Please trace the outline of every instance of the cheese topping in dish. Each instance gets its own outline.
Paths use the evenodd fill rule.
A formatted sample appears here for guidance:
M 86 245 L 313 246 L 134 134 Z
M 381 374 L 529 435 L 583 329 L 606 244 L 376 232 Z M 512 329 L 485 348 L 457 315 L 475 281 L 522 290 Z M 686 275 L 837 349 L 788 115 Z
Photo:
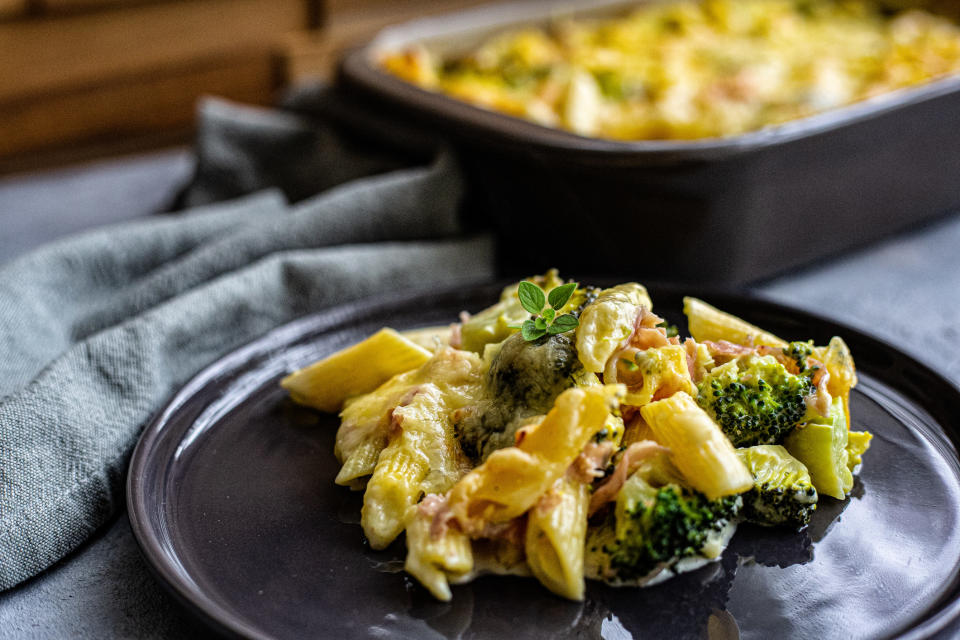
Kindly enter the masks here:
M 821 347 L 809 342 L 789 342 L 696 299 L 684 299 L 690 337 L 684 338 L 655 313 L 646 289 L 634 282 L 603 290 L 563 282 L 552 272 L 506 288 L 495 305 L 444 330 L 399 334 L 387 330 L 286 377 L 282 383 L 297 402 L 342 415 L 334 450 L 342 465 L 336 483 L 365 491 L 360 524 L 372 548 L 383 549 L 404 534 L 408 551 L 404 568 L 439 599 L 450 600 L 451 586 L 486 572 L 532 575 L 551 591 L 569 599 L 583 599 L 586 578 L 617 585 L 650 585 L 719 558 L 739 521 L 797 529 L 805 527 L 822 496 L 843 501 L 853 488 L 853 477 L 872 435 L 850 430 L 849 394 L 857 379 L 852 356 L 840 337 Z
M 876 0 L 681 0 L 646 4 L 619 18 L 555 19 L 548 28 L 527 28 L 503 32 L 469 52 L 446 56 L 421 45 L 385 55 L 379 63 L 389 72 L 419 86 L 483 107 L 585 136 L 621 140 L 684 139 L 730 136 L 786 122 L 960 71 L 960 27 L 948 19 L 923 10 L 895 10 Z

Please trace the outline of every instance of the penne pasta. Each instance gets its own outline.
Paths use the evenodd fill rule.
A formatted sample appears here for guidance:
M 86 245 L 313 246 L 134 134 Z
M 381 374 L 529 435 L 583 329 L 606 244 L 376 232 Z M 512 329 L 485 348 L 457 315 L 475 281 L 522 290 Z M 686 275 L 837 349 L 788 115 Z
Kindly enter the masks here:
M 394 435 L 381 453 L 366 489 L 361 523 L 372 547 L 378 549 L 388 545 L 403 531 L 405 514 L 424 494 L 446 492 L 466 470 L 466 463 L 454 441 L 453 429 L 449 414 L 452 408 L 438 387 L 429 383 L 421 386 L 407 403 L 394 409 L 392 413 Z
M 682 391 L 668 398 L 649 404 L 641 409 L 641 414 L 652 430 L 658 443 L 671 449 L 671 459 L 691 485 L 711 499 L 740 493 L 752 487 L 752 476 L 737 456 L 733 446 L 721 430 L 691 396 Z
M 392 435 L 389 443 L 380 454 L 364 495 L 360 522 L 372 548 L 381 549 L 387 546 L 403 531 L 405 513 L 426 493 L 443 493 L 466 472 L 466 463 L 454 440 L 452 422 L 449 414 L 457 405 L 433 383 L 419 385 L 406 403 L 395 408 L 391 414 Z
M 305 368 L 286 376 L 281 383 L 295 401 L 325 411 L 339 411 L 348 398 L 372 391 L 395 375 L 419 367 L 429 360 L 432 353 L 389 328 L 385 328 L 359 343 L 335 353 Z
M 372 548 L 381 549 L 389 545 L 404 529 L 404 519 L 409 508 L 416 504 L 421 492 L 421 484 L 429 470 L 428 461 L 415 437 L 401 432 L 380 454 L 376 467 L 366 487 L 361 515 L 361 525 Z
M 369 438 L 364 440 L 357 446 L 351 449 L 351 453 L 343 462 L 340 470 L 335 479 L 335 483 L 339 485 L 354 487 L 359 480 L 373 474 L 381 453 L 387 444 L 387 436 L 382 433 L 373 433 Z
M 413 576 L 430 591 L 433 596 L 442 601 L 449 601 L 451 597 L 449 581 L 457 581 L 470 573 L 475 566 L 469 537 L 454 528 L 444 528 L 442 532 L 435 534 L 431 531 L 433 518 L 416 507 L 410 507 L 406 537 L 408 553 L 405 562 L 405 570 Z
M 666 2 L 617 3 L 617 11 L 545 12 L 546 24 L 532 18 L 501 29 L 484 28 L 451 47 L 444 37 L 384 48 L 375 62 L 385 71 L 411 84 L 486 109 L 583 136 L 622 141 L 721 138 L 762 130 L 960 72 L 960 35 L 954 1 L 804 0 L 673 0 Z
M 553 272 L 503 289 L 500 302 L 448 329 L 428 329 L 405 337 L 385 332 L 296 375 L 302 381 L 347 376 L 381 344 L 396 374 L 364 393 L 343 398 L 334 452 L 341 464 L 336 483 L 364 491 L 361 524 L 371 549 L 384 549 L 405 534 L 407 571 L 438 600 L 451 600 L 451 587 L 485 573 L 533 576 L 551 592 L 571 600 L 584 600 L 587 577 L 618 586 L 653 584 L 718 559 L 741 519 L 769 526 L 807 526 L 819 492 L 841 499 L 847 495 L 872 435 L 849 430 L 849 396 L 857 375 L 848 347 L 839 337 L 820 348 L 809 342 L 789 342 L 691 297 L 684 300 L 693 338 L 680 338 L 678 329 L 651 312 L 650 297 L 641 285 L 630 283 L 603 290 L 564 282 Z M 345 396 L 346 382 L 330 390 L 285 382 L 295 400 L 315 407 L 328 406 L 331 396 Z M 417 354 L 424 346 L 435 350 L 418 365 L 406 369 L 397 353 Z
M 396 428 L 394 418 L 397 408 L 412 401 L 428 382 L 439 392 L 443 406 L 436 411 L 445 414 L 462 406 L 476 393 L 481 379 L 482 362 L 478 355 L 446 347 L 438 351 L 420 368 L 395 376 L 372 392 L 348 401 L 340 415 L 342 421 L 336 437 L 335 454 L 344 466 L 337 478 L 338 484 L 347 484 L 359 477 L 373 473 L 380 451 L 387 446 L 391 432 Z
M 687 363 L 687 354 L 685 348 L 679 345 L 650 348 L 636 352 L 632 361 L 628 361 L 626 371 L 620 371 L 615 375 L 618 381 L 627 385 L 627 392 L 622 403 L 632 406 L 641 407 L 657 398 L 666 397 L 678 391 L 683 391 L 694 396 L 696 392 Z M 621 366 L 621 363 L 609 363 L 607 368 Z
M 618 385 L 569 389 L 558 397 L 554 407 L 540 423 L 523 429 L 518 434 L 518 446 L 497 450 L 482 464 L 462 478 L 451 490 L 448 498 L 450 510 L 461 528 L 469 534 L 479 533 L 489 524 L 503 523 L 521 515 L 533 506 L 539 498 L 567 469 L 590 439 L 605 426 L 608 417 L 623 390 Z
M 684 312 L 687 317 L 690 334 L 697 342 L 710 341 L 727 341 L 732 343 L 752 346 L 763 345 L 780 348 L 785 347 L 787 342 L 776 336 L 737 317 L 722 311 L 696 298 L 686 296 L 683 300 L 684 306 Z
M 588 372 L 598 373 L 603 371 L 609 358 L 620 348 L 620 344 L 633 332 L 636 319 L 641 308 L 652 309 L 652 303 L 644 286 L 634 283 L 628 283 L 604 290 L 599 294 L 595 303 L 587 307 L 582 314 L 580 327 L 577 332 L 577 348 L 580 360 Z
M 587 484 L 565 477 L 557 481 L 529 512 L 525 540 L 525 551 L 529 567 L 534 576 L 553 593 L 574 600 L 582 600 L 584 595 L 584 552 L 590 491 Z

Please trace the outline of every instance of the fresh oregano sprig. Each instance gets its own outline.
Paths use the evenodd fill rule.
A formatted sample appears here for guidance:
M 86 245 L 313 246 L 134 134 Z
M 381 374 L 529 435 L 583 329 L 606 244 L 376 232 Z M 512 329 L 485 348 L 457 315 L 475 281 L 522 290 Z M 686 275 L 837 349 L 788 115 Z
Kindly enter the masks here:
M 578 319 L 573 315 L 569 313 L 557 316 L 557 312 L 567 303 L 577 288 L 578 283 L 567 283 L 554 288 L 547 295 L 538 285 L 528 281 L 520 281 L 518 294 L 522 307 L 534 317 L 526 320 L 520 325 L 511 328 L 519 328 L 524 339 L 528 341 L 533 341 L 547 334 L 556 335 L 575 329 L 578 325 Z

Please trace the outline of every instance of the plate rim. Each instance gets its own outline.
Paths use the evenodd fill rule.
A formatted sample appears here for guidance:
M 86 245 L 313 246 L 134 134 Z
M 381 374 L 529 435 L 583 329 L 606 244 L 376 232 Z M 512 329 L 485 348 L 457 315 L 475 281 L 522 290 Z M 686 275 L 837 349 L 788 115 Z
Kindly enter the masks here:
M 298 337 L 335 331 L 351 320 L 361 321 L 369 314 L 381 313 L 399 306 L 435 303 L 439 300 L 452 304 L 459 298 L 470 300 L 488 292 L 494 295 L 515 279 L 434 290 L 424 288 L 369 296 L 309 313 L 278 326 L 226 353 L 204 366 L 168 397 L 143 429 L 132 452 L 127 469 L 125 499 L 129 524 L 138 547 L 151 573 L 174 598 L 191 613 L 221 635 L 262 640 L 273 638 L 206 595 L 198 585 L 189 583 L 171 566 L 176 557 L 172 549 L 168 551 L 150 522 L 145 470 L 153 461 L 152 455 L 168 421 L 195 393 L 226 372 L 235 371 L 257 354 L 270 351 L 267 345 L 285 336 Z M 838 320 L 775 300 L 751 290 L 651 281 L 647 286 L 655 300 L 658 295 L 692 295 L 717 302 L 756 303 L 765 311 L 794 320 L 814 323 L 844 337 L 851 336 L 889 351 L 910 367 L 918 370 L 952 394 L 952 403 L 960 407 L 960 386 L 930 367 L 913 354 L 866 330 L 855 328 Z M 931 637 L 960 617 L 960 574 L 941 597 L 928 608 L 921 618 L 897 634 L 898 638 L 914 640 Z M 952 446 L 955 457 L 960 461 L 960 425 L 955 432 L 936 421 Z M 630 280 L 603 277 L 585 279 L 603 285 Z M 909 392 L 897 390 L 902 395 L 913 397 Z

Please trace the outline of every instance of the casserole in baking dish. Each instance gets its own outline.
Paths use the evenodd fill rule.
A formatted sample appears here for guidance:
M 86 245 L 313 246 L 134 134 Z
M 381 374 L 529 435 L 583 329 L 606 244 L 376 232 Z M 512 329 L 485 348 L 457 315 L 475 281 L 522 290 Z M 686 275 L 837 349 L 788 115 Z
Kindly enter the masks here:
M 548 263 L 572 273 L 611 274 L 638 272 L 648 278 L 736 283 L 758 280 L 853 248 L 960 208 L 960 74 L 955 73 L 779 124 L 721 137 L 627 140 L 585 136 L 474 105 L 408 82 L 385 70 L 381 64 L 388 56 L 422 46 L 447 56 L 477 48 L 495 34 L 548 26 L 560 15 L 585 20 L 623 14 L 625 1 L 575 2 L 542 1 L 501 4 L 410 22 L 385 29 L 367 45 L 348 54 L 340 65 L 339 88 L 349 103 L 342 116 L 382 139 L 408 139 L 410 131 L 456 148 L 466 177 L 471 212 L 498 235 L 502 272 L 522 276 Z M 523 230 L 536 229 L 533 243 Z
M 922 9 L 892 10 L 873 0 L 683 0 L 639 5 L 627 13 L 606 17 L 553 16 L 546 24 L 507 28 L 465 51 L 445 51 L 419 41 L 403 49 L 384 52 L 379 62 L 385 70 L 414 84 L 486 108 L 583 135 L 621 140 L 682 139 L 728 136 L 786 122 L 960 71 L 960 24 Z

